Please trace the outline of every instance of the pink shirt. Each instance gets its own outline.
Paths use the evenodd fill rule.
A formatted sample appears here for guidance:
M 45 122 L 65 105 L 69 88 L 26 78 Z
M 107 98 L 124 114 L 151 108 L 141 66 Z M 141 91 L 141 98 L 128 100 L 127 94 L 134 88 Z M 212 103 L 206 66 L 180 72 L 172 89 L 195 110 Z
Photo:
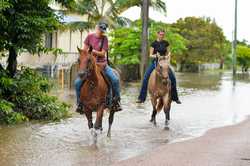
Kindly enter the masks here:
M 90 35 L 89 33 L 84 42 L 84 44 L 86 44 L 88 46 L 92 46 L 94 50 L 101 51 L 100 46 L 101 48 L 102 37 L 104 41 L 103 40 L 103 45 L 102 49 L 105 49 L 103 50 L 108 51 L 108 40 L 106 36 L 98 37 L 97 37 L 95 33 L 91 33 Z M 104 57 L 97 56 L 96 58 L 97 62 L 103 62 L 108 60 L 106 59 L 108 58 Z

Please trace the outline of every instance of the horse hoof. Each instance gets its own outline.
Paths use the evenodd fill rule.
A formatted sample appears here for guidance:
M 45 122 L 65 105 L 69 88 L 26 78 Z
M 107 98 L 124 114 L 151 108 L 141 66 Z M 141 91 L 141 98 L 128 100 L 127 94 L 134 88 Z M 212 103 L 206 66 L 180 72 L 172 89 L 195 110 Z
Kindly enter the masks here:
M 167 125 L 166 127 L 165 125 L 164 130 L 170 130 L 170 129 Z
M 165 123 L 165 127 L 164 128 L 165 130 L 169 130 L 169 122 L 167 120 Z
M 96 130 L 95 129 L 91 129 L 91 132 L 93 143 L 94 144 L 98 143 L 97 142 L 97 137 L 98 135 Z
M 109 131 L 107 134 L 108 139 L 109 138 L 111 138 L 111 133 Z

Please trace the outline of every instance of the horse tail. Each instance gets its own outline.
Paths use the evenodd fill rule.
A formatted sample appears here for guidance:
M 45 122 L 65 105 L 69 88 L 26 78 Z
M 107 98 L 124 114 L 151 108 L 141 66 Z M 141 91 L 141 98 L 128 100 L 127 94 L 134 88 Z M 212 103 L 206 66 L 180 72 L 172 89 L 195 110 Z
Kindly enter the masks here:
M 156 108 L 157 112 L 160 112 L 162 110 L 163 106 L 163 99 L 161 98 L 157 100 Z

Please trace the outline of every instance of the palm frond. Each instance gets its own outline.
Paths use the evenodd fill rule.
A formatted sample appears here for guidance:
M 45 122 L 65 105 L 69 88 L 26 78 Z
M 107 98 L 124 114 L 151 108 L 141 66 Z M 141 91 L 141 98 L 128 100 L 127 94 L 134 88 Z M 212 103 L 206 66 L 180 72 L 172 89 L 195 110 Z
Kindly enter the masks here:
M 160 12 L 166 14 L 167 10 L 166 9 L 166 3 L 162 0 L 151 0 L 150 2 L 150 6 L 155 10 Z
M 78 22 L 76 22 L 68 23 L 67 26 L 71 31 L 78 31 L 76 30 L 82 31 L 87 30 L 92 28 L 93 26 L 90 22 L 80 21 Z

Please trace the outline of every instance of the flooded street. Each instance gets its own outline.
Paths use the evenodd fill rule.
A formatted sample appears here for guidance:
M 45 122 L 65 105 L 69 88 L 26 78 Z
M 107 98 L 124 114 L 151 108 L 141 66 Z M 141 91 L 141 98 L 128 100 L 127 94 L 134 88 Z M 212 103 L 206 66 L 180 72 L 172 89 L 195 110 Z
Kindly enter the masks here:
M 177 77 L 179 85 L 180 98 L 183 104 L 179 105 L 173 103 L 171 113 L 170 130 L 164 130 L 164 114 L 162 111 L 157 117 L 158 124 L 155 128 L 149 121 L 152 109 L 149 99 L 145 104 L 135 104 L 138 94 L 140 83 L 132 83 L 124 86 L 122 97 L 123 111 L 115 114 L 111 139 L 106 137 L 108 121 L 106 113 L 103 121 L 104 131 L 98 138 L 98 142 L 97 147 L 90 146 L 91 140 L 90 134 L 87 127 L 87 119 L 81 115 L 74 113 L 72 117 L 58 122 L 42 123 L 32 122 L 20 125 L 12 126 L 0 126 L 0 166 L 38 166 L 42 165 L 61 166 L 79 165 L 86 166 L 104 166 L 109 165 L 115 161 L 123 160 L 146 152 L 152 149 L 165 144 L 192 138 L 202 135 L 208 130 L 212 128 L 235 124 L 240 122 L 250 115 L 250 80 L 249 76 L 239 75 L 234 83 L 231 73 L 178 73 Z M 74 91 L 65 91 L 59 94 L 66 100 L 72 104 L 75 100 Z

